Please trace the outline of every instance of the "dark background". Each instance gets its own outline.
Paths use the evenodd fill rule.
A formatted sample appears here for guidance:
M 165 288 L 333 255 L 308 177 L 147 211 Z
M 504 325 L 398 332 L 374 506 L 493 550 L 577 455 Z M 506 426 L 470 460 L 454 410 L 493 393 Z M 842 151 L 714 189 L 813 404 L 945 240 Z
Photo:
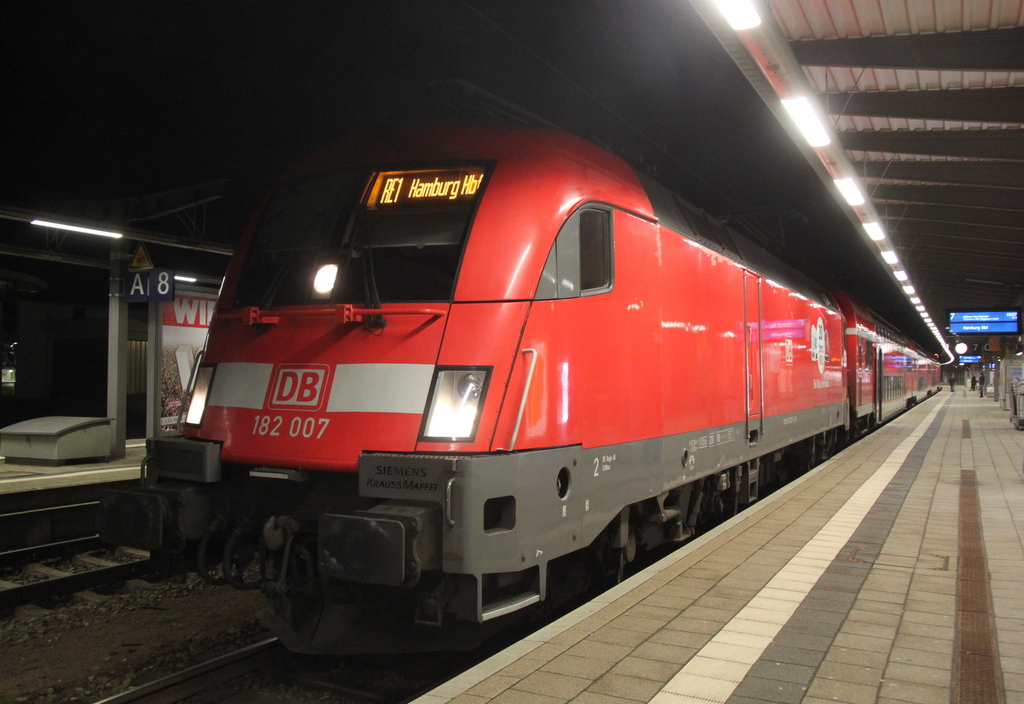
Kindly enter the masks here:
M 130 224 L 181 238 L 190 232 L 181 214 L 200 218 L 203 242 L 232 246 L 262 196 L 288 164 L 357 130 L 431 119 L 504 115 L 550 123 L 605 145 L 706 210 L 740 227 L 755 226 L 762 245 L 826 286 L 848 290 L 933 349 L 935 340 L 776 120 L 688 2 L 601 0 L 437 1 L 139 2 L 7 0 L 0 5 L 3 106 L 0 116 L 0 208 L 61 210 L 71 201 L 112 202 L 228 178 L 222 197 L 195 211 Z M 0 252 L 4 342 L 11 342 L 25 299 L 71 306 L 72 318 L 89 318 L 88 306 L 106 306 L 109 274 L 104 269 L 17 256 Z M 109 259 L 110 241 L 76 234 L 59 235 L 15 220 L 0 218 L 0 244 L 42 252 L 54 259 L 80 257 L 101 263 Z M 219 278 L 227 256 L 147 244 L 157 266 Z M 99 352 L 94 343 L 82 342 L 77 355 L 61 348 L 60 357 L 81 364 Z M 53 384 L 79 376 L 65 370 L 55 375 Z

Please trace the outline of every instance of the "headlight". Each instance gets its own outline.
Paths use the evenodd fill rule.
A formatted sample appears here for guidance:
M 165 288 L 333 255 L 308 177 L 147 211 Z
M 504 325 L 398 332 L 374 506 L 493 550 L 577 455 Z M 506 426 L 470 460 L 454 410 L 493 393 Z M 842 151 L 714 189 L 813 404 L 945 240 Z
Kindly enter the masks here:
M 426 441 L 445 442 L 452 441 L 473 442 L 479 421 L 479 413 L 484 401 L 491 368 L 439 368 L 435 373 L 421 439 Z
M 184 422 L 191 425 L 200 425 L 205 409 L 215 367 L 211 365 L 199 367 L 195 373 Z
M 338 271 L 338 266 L 334 264 L 328 264 L 321 267 L 315 275 L 313 283 L 314 293 L 317 297 L 325 297 L 333 291 L 337 277 Z

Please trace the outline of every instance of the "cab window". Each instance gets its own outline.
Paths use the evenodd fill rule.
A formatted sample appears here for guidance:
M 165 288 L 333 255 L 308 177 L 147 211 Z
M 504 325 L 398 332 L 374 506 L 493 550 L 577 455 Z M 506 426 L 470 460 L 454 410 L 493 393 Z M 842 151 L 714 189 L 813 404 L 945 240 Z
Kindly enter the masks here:
M 547 260 L 536 295 L 537 300 L 563 299 L 597 294 L 611 290 L 613 281 L 611 210 L 589 207 L 577 211 L 565 222 L 558 235 Z

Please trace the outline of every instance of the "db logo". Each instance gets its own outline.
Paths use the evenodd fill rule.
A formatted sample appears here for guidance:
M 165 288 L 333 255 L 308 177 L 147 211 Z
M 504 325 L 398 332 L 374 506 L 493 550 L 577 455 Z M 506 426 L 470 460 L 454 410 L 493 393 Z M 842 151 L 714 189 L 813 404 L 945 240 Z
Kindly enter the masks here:
M 305 366 L 293 365 L 282 365 L 277 371 L 271 386 L 268 408 L 275 409 L 300 408 L 313 410 L 320 407 L 329 371 L 326 365 Z

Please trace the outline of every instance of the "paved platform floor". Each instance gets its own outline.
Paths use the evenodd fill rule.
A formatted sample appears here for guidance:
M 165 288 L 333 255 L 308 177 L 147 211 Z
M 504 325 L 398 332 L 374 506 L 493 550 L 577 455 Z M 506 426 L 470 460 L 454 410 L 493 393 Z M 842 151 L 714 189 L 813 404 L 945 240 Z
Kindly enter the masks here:
M 57 466 L 29 464 L 8 463 L 4 458 L 0 458 L 0 494 L 16 493 L 36 490 L 96 483 L 131 480 L 139 478 L 141 463 L 146 451 L 145 439 L 127 441 L 125 458 L 108 462 L 72 463 Z
M 1015 430 L 996 403 L 959 390 L 931 398 L 745 512 L 585 606 L 417 700 L 418 704 L 536 703 L 615 704 L 654 702 L 661 704 L 847 703 L 1024 704 L 1024 432 Z

